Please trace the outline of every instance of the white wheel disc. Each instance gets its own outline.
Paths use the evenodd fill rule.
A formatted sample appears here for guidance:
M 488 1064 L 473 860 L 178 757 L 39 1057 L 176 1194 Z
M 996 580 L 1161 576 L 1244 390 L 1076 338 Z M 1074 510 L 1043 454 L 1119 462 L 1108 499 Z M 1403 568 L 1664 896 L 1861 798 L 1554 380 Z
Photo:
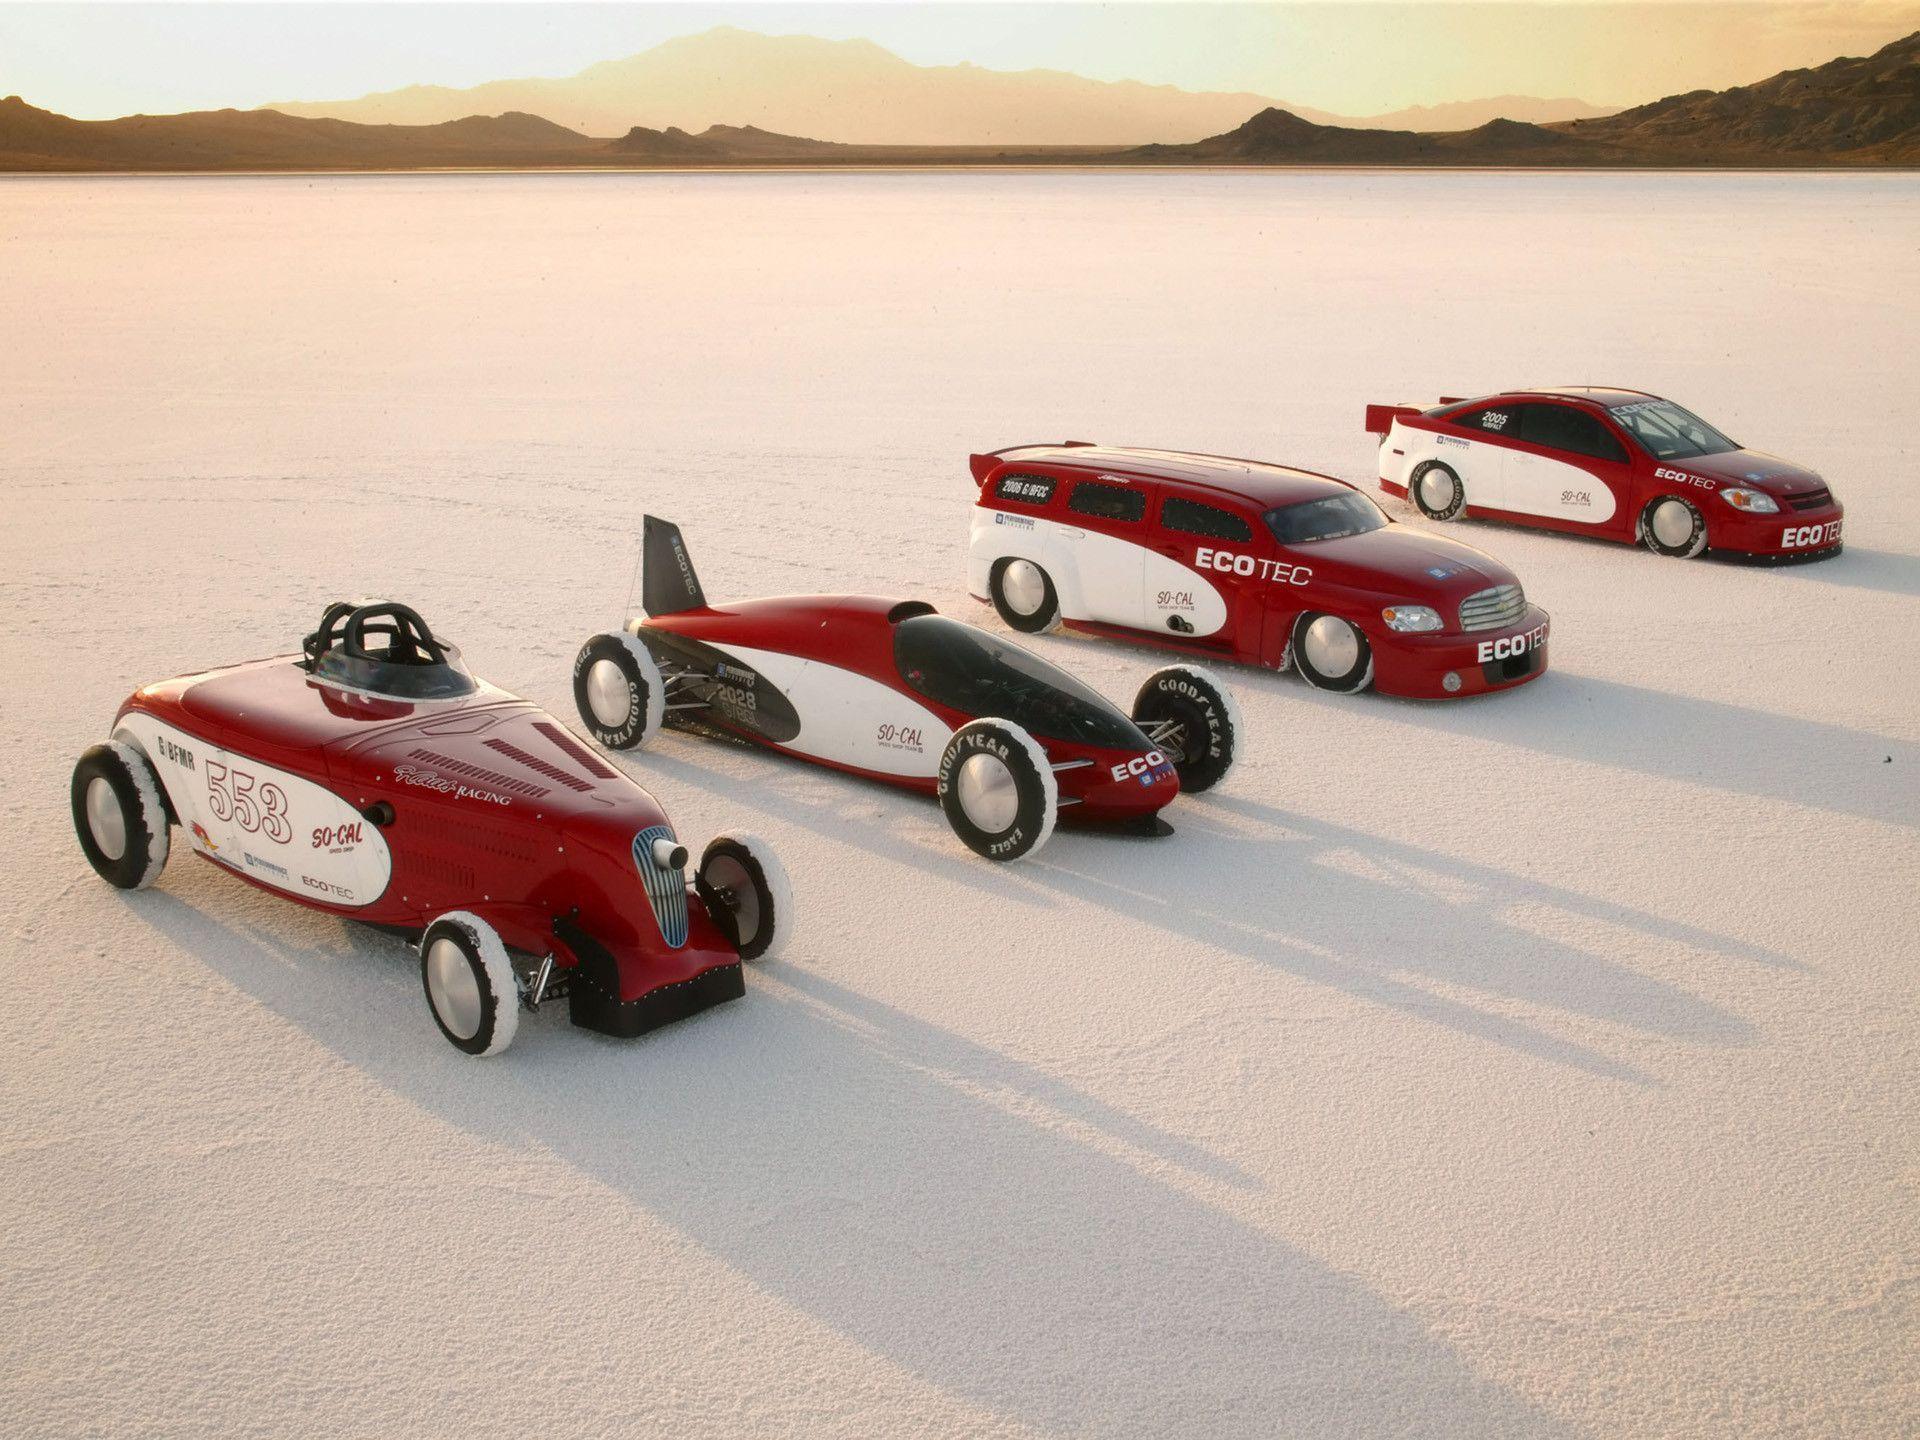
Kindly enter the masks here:
M 704 879 L 720 893 L 723 901 L 734 918 L 738 944 L 747 948 L 758 936 L 762 922 L 758 891 L 746 869 L 730 855 L 723 854 L 714 857 L 705 869 Z
M 428 951 L 426 968 L 430 998 L 436 1013 L 447 1029 L 460 1040 L 471 1040 L 480 1028 L 483 1007 L 480 987 L 464 950 L 452 939 L 443 937 L 435 940 Z
M 1330 679 L 1339 679 L 1349 674 L 1358 664 L 1360 653 L 1359 639 L 1352 626 L 1343 620 L 1323 615 L 1309 625 L 1303 640 L 1306 657 L 1316 672 Z
M 1002 594 L 1009 607 L 1022 616 L 1037 614 L 1045 602 L 1046 581 L 1043 574 L 1037 566 L 1027 560 L 1015 559 L 1002 570 L 1001 581 Z
M 594 663 L 587 676 L 587 691 L 589 704 L 597 721 L 610 730 L 616 730 L 627 722 L 632 712 L 633 704 L 632 686 L 619 665 L 612 660 L 603 658 Z
M 1694 517 L 1683 502 L 1670 499 L 1658 503 L 1649 522 L 1656 540 L 1668 548 L 1680 548 L 1690 541 L 1694 528 Z
M 1456 496 L 1455 481 L 1451 475 L 1442 470 L 1430 470 L 1421 477 L 1420 484 L 1421 497 L 1428 511 L 1443 513 L 1454 504 Z
M 109 781 L 97 775 L 88 784 L 85 801 L 86 819 L 95 844 L 109 861 L 117 861 L 124 856 L 127 846 L 126 818 L 118 796 Z
M 1011 828 L 1018 814 L 1019 796 L 1015 779 L 1007 765 L 995 755 L 976 752 L 963 762 L 955 782 L 957 795 L 963 811 L 971 823 L 986 834 L 998 834 Z

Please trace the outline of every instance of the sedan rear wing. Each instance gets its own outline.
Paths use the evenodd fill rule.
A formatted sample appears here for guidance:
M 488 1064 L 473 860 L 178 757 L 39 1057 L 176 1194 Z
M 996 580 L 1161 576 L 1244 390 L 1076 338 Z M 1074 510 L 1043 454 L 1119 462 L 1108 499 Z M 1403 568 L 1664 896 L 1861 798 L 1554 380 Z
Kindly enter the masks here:
M 1365 427 L 1369 433 L 1384 437 L 1390 430 L 1395 420 L 1405 417 L 1417 416 L 1431 409 L 1459 403 L 1467 397 L 1451 397 L 1443 396 L 1434 401 L 1420 404 L 1371 404 L 1365 408 Z
M 1058 442 L 1042 442 L 1006 447 L 999 451 L 973 454 L 969 456 L 970 471 L 977 486 L 984 485 L 987 476 L 1004 456 L 1020 450 L 1040 448 L 1085 448 L 1097 443 L 1083 440 L 1069 440 Z

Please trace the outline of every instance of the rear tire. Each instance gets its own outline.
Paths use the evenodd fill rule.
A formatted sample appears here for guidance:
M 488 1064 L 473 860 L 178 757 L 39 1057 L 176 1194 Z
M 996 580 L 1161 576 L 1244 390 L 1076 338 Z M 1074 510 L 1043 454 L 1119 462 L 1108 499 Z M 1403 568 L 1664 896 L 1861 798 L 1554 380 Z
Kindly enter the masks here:
M 594 635 L 580 650 L 574 668 L 574 692 L 579 715 L 594 739 L 611 750 L 626 750 L 640 746 L 659 732 L 665 713 L 664 683 L 652 655 L 638 639 L 626 633 Z
M 1022 633 L 1035 634 L 1058 630 L 1062 618 L 1056 589 L 1048 573 L 1035 562 L 1020 557 L 1007 557 L 995 562 L 989 577 L 990 598 L 1001 619 L 1011 628 Z
M 447 1040 L 466 1054 L 485 1057 L 507 1050 L 516 1035 L 519 1012 L 519 987 L 502 941 L 492 926 L 470 912 L 454 911 L 435 920 L 422 935 L 419 946 L 423 986 L 431 1015 Z
M 696 891 L 709 916 L 726 933 L 743 962 L 764 958 L 787 939 L 793 923 L 792 889 L 785 871 L 766 842 L 743 832 L 715 837 L 705 848 L 694 882 Z
M 1132 718 L 1175 767 L 1183 791 L 1197 793 L 1210 789 L 1224 777 L 1234 762 L 1240 725 L 1237 707 L 1226 686 L 1203 667 L 1173 664 L 1150 675 L 1133 701 Z
M 1466 504 L 1465 488 L 1458 474 L 1441 461 L 1429 461 L 1416 468 L 1409 481 L 1408 494 L 1416 509 L 1426 518 L 1441 522 L 1454 520 L 1464 511 Z
M 1296 668 L 1312 687 L 1335 693 L 1357 693 L 1372 683 L 1373 659 L 1370 646 L 1364 634 L 1348 620 L 1321 612 L 1305 612 L 1296 620 L 1290 649 Z
M 1693 558 L 1707 548 L 1707 529 L 1705 520 L 1693 503 L 1676 496 L 1661 496 L 1651 501 L 1643 511 L 1639 524 L 1640 539 L 1644 545 L 1655 553 L 1672 558 Z
M 937 794 L 952 830 L 975 852 L 995 862 L 1010 862 L 1038 851 L 1052 833 L 1058 813 L 1058 791 L 1049 759 L 1024 728 L 1006 720 L 983 718 L 965 724 L 952 735 L 942 754 L 938 772 Z
M 158 878 L 170 854 L 170 835 L 168 815 L 158 777 L 146 755 L 127 743 L 111 741 L 90 747 L 77 761 L 71 780 L 71 804 L 77 838 L 91 865 L 101 877 L 120 889 L 145 889 Z

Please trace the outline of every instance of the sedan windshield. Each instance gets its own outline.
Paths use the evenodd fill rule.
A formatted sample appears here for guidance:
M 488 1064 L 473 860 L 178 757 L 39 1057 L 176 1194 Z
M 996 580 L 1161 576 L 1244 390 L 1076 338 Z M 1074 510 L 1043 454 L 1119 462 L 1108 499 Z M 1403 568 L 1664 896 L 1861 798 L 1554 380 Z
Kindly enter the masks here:
M 1656 459 L 1679 459 L 1727 452 L 1739 448 L 1736 443 L 1678 405 L 1666 400 L 1650 400 L 1612 408 L 1610 414 L 1640 446 Z
M 1268 512 L 1264 518 L 1276 539 L 1284 546 L 1340 538 L 1377 530 L 1391 523 L 1383 511 L 1367 497 L 1355 490 L 1286 505 Z
M 901 676 L 913 690 L 973 718 L 996 717 L 1018 724 L 1039 738 L 1073 741 L 1110 748 L 1145 750 L 1150 747 L 1138 727 L 1104 697 L 1031 653 L 967 625 L 936 615 L 921 615 L 901 621 L 895 628 L 895 657 Z

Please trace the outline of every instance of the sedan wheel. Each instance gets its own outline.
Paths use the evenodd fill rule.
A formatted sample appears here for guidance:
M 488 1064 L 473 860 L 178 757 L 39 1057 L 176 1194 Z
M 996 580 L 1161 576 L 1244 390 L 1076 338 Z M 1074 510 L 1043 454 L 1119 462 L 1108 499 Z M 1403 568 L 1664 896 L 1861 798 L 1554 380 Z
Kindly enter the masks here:
M 1677 558 L 1691 558 L 1706 548 L 1707 532 L 1705 521 L 1696 508 L 1686 500 L 1672 495 L 1655 499 L 1643 514 L 1641 525 L 1642 538 L 1647 547 L 1659 554 Z

